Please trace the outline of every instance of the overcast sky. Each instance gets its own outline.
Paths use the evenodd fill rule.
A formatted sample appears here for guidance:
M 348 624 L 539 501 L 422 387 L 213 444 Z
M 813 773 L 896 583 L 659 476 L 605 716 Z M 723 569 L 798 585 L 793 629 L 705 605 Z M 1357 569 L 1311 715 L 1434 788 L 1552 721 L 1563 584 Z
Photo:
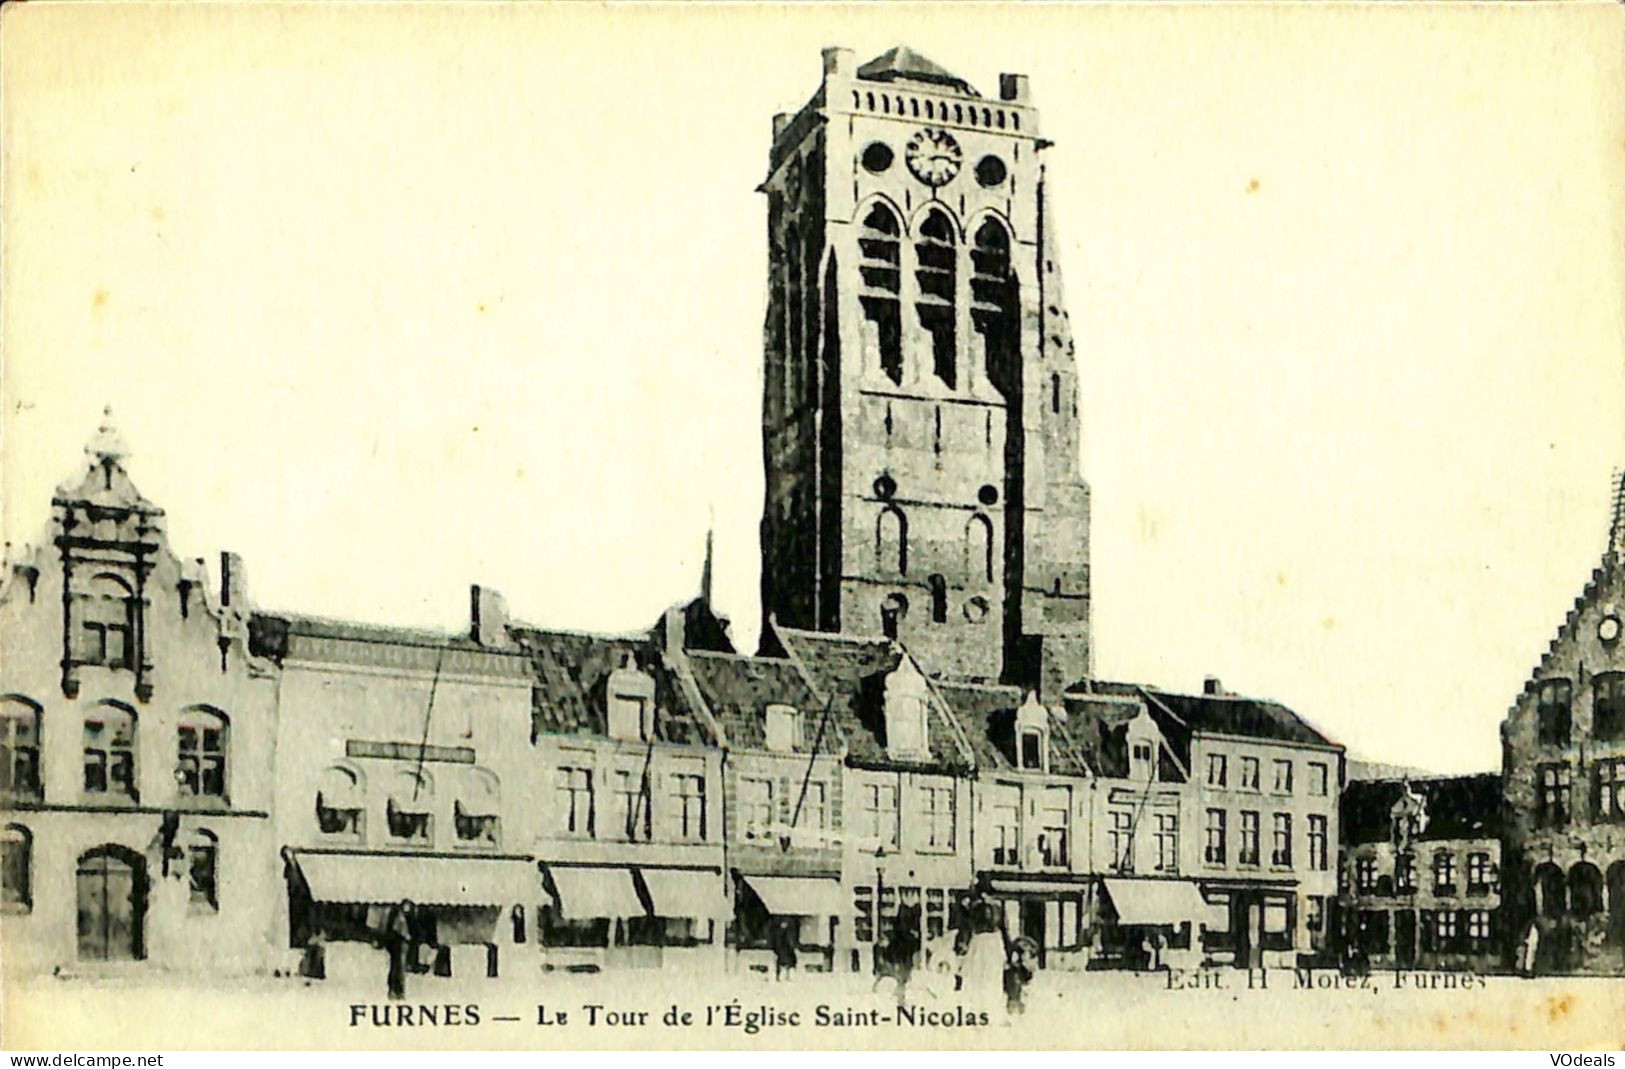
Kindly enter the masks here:
M 76 475 L 103 404 L 112 403 L 138 486 L 168 512 L 171 543 L 186 557 L 241 552 L 260 606 L 412 625 L 464 626 L 470 581 L 498 586 L 523 620 L 582 629 L 640 629 L 696 589 L 706 528 L 715 516 L 718 600 L 746 645 L 756 636 L 761 326 L 765 297 L 764 174 L 773 112 L 798 108 L 817 87 L 822 45 L 852 45 L 863 59 L 903 41 L 993 94 L 1000 70 L 1028 72 L 1042 119 L 1082 385 L 1083 468 L 1094 489 L 1092 556 L 1098 670 L 1105 676 L 1194 689 L 1211 673 L 1236 690 L 1285 700 L 1360 755 L 1449 771 L 1498 767 L 1497 724 L 1604 549 L 1609 470 L 1625 460 L 1625 43 L 1618 5 L 1515 7 L 684 9 L 98 7 L 11 6 L 4 21 L 3 326 L 6 539 L 38 541 L 54 485 Z

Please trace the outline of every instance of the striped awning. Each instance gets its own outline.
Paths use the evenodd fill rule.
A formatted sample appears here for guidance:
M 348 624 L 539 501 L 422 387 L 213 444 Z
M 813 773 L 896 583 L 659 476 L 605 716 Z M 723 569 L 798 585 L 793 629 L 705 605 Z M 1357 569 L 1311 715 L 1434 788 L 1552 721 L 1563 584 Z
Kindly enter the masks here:
M 1222 926 L 1223 910 L 1208 904 L 1195 883 L 1176 879 L 1121 879 L 1105 879 L 1104 885 L 1121 925 L 1177 926 L 1187 922 Z
M 295 852 L 293 856 L 315 902 L 358 904 L 391 904 L 406 901 L 424 905 L 501 906 L 534 901 L 539 886 L 534 863 L 524 859 L 478 857 L 423 857 L 379 854 Z
M 752 875 L 744 878 L 770 913 L 781 916 L 840 916 L 846 913 L 845 903 L 839 881 L 832 878 L 769 876 Z
M 720 872 L 641 867 L 639 873 L 648 889 L 653 906 L 653 915 L 661 917 L 720 918 L 726 916 L 728 903 L 725 897 L 722 878 Z
M 630 871 L 623 867 L 586 867 L 547 865 L 549 890 L 554 896 L 562 916 L 574 919 L 640 917 L 649 915 L 633 883 Z

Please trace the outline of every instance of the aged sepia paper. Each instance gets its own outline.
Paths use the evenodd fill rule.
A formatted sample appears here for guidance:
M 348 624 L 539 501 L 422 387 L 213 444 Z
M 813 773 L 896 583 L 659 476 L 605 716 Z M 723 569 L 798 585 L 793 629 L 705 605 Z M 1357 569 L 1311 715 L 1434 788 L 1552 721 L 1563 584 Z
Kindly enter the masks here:
M 1618 4 L 614 6 L 29 3 L 0 13 L 0 438 L 5 562 L 0 577 L 0 1041 L 9 1049 L 1172 1048 L 1612 1048 L 1625 1034 L 1625 19 Z

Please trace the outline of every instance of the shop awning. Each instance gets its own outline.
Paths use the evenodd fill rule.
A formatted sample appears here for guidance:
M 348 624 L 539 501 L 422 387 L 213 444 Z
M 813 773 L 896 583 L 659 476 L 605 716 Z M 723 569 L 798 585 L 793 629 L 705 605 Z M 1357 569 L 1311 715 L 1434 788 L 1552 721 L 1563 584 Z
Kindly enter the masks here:
M 630 870 L 618 867 L 573 867 L 549 865 L 548 872 L 562 915 L 574 919 L 646 916 L 647 912 L 632 881 Z
M 831 878 L 768 876 L 752 875 L 745 878 L 771 914 L 783 916 L 842 916 L 846 911 L 839 880 Z
M 718 872 L 649 868 L 640 868 L 640 873 L 648 888 L 655 916 L 668 917 L 715 918 L 725 915 L 726 905 L 721 876 Z
M 1083 895 L 1088 889 L 1088 882 L 1045 879 L 1030 880 L 994 878 L 988 881 L 989 890 L 996 894 L 1007 894 Z
M 1179 880 L 1125 879 L 1106 879 L 1103 884 L 1122 925 L 1178 925 L 1188 922 L 1224 927 L 1227 922 L 1222 919 L 1222 911 L 1208 904 L 1195 883 Z
M 469 857 L 423 857 L 369 854 L 321 854 L 297 852 L 293 855 L 313 898 L 317 902 L 361 904 L 392 904 L 406 900 L 423 905 L 501 906 L 534 901 L 539 887 L 534 864 L 528 860 Z

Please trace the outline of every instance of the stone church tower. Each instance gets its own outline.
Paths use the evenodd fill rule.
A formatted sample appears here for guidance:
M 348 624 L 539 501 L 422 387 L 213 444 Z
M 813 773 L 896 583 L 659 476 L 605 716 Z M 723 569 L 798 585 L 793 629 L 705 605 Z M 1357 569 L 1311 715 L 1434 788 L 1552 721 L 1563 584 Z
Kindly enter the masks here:
M 859 65 L 850 49 L 826 49 L 822 85 L 799 114 L 775 116 L 766 192 L 769 203 L 770 278 L 765 337 L 764 453 L 767 492 L 761 529 L 763 611 L 793 628 L 895 635 L 932 671 L 949 676 L 1010 680 L 1055 691 L 1089 672 L 1088 488 L 1079 474 L 1077 372 L 1046 204 L 1042 139 L 1024 75 L 1001 74 L 998 100 L 984 98 L 969 83 L 904 47 Z

